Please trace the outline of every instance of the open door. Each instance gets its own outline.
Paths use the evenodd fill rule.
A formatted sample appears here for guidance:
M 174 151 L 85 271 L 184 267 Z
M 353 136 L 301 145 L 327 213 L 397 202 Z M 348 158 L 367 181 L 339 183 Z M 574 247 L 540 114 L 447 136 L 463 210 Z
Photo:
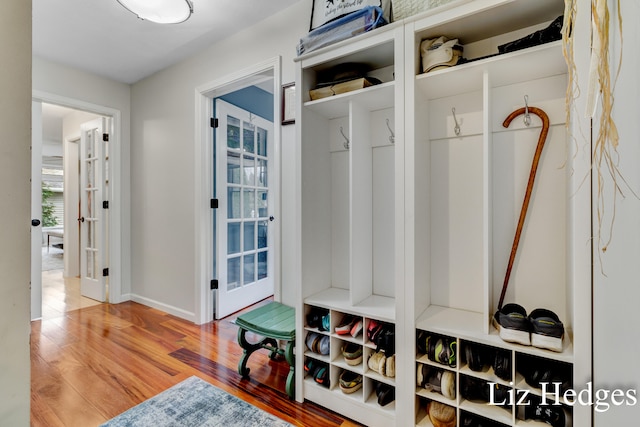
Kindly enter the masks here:
M 107 279 L 108 273 L 106 256 L 107 252 L 106 238 L 107 234 L 107 214 L 108 202 L 105 197 L 108 193 L 108 142 L 109 118 L 100 118 L 81 125 L 80 152 L 80 215 L 78 219 L 80 226 L 80 267 L 81 295 L 102 302 L 106 301 L 107 293 Z
M 31 320 L 35 320 L 42 317 L 42 246 L 43 242 L 42 225 L 42 124 L 42 103 L 39 101 L 32 101 L 32 136 L 31 159 L 32 164 L 31 177 L 31 271 Z
M 215 132 L 216 144 L 216 190 L 218 205 L 216 216 L 216 260 L 218 275 L 218 287 L 215 316 L 220 319 L 274 294 L 274 237 L 269 225 L 275 220 L 272 214 L 275 197 L 273 166 L 274 162 L 273 123 L 217 98 L 215 108 L 218 124 Z

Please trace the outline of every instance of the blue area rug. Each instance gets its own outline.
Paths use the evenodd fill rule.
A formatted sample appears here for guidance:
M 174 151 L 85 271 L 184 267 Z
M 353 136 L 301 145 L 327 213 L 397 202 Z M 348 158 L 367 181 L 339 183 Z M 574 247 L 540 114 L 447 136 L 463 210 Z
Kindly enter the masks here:
M 266 412 L 227 393 L 194 376 L 172 387 L 152 398 L 128 410 L 102 425 L 104 427 L 190 427 L 215 426 L 234 427 L 291 426 L 291 425 Z

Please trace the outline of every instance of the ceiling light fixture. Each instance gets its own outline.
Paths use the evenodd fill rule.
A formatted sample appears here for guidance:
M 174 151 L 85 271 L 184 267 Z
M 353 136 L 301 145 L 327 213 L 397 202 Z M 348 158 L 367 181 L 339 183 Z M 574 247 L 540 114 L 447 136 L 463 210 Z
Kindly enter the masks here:
M 193 12 L 193 3 L 189 0 L 117 0 L 121 5 L 141 19 L 163 24 L 181 23 L 187 20 Z

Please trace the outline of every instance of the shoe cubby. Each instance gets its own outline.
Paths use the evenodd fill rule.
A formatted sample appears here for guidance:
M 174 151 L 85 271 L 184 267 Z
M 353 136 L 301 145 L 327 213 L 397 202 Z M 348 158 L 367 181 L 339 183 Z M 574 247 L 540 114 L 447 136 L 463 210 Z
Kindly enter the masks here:
M 504 342 L 496 337 L 479 342 L 466 337 L 446 335 L 425 330 L 416 330 L 415 384 L 416 410 L 416 426 L 429 425 L 420 406 L 425 402 L 435 401 L 455 407 L 460 415 L 467 413 L 470 418 L 477 417 L 494 420 L 499 425 L 537 425 L 543 417 L 564 416 L 567 423 L 562 427 L 572 427 L 573 406 L 563 398 L 565 391 L 573 388 L 573 364 L 562 359 L 563 355 L 554 352 L 531 349 L 535 354 L 521 352 L 524 346 Z M 454 392 L 442 393 L 443 384 L 450 384 L 454 382 Z M 537 405 L 537 409 L 525 409 Z M 551 383 L 542 386 L 541 382 Z M 564 408 L 557 411 L 554 407 Z
M 306 396 L 327 402 L 337 401 L 376 411 L 385 417 L 395 416 L 395 392 L 396 388 L 395 369 L 396 354 L 388 354 L 378 348 L 377 337 L 387 336 L 387 343 L 381 347 L 389 347 L 392 351 L 395 346 L 395 325 L 391 322 L 354 313 L 315 305 L 305 304 L 305 349 L 304 356 L 307 364 L 310 360 L 317 365 L 326 366 L 328 374 L 329 384 L 319 381 L 307 371 L 303 383 Z M 331 325 L 329 330 L 316 327 L 317 318 L 326 318 L 324 325 Z M 330 344 L 326 354 L 320 354 L 316 349 L 323 348 L 319 340 Z M 389 330 L 393 335 L 385 334 Z

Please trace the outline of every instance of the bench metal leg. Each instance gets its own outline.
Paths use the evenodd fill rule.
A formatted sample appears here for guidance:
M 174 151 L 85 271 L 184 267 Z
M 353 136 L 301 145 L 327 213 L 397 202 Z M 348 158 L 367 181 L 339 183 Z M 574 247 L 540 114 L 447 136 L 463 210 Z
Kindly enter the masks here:
M 286 382 L 286 392 L 291 399 L 295 399 L 295 358 L 294 353 L 295 339 L 287 342 L 285 353 L 285 358 L 288 363 L 290 367 Z
M 270 351 L 269 357 L 273 360 L 279 355 L 284 355 L 285 359 L 289 365 L 290 369 L 287 377 L 285 390 L 287 394 L 291 399 L 295 399 L 295 356 L 294 354 L 295 340 L 288 341 L 284 350 L 280 349 L 276 340 L 272 338 L 267 337 L 256 343 L 251 343 L 247 341 L 246 336 L 247 330 L 240 328 L 238 330 L 238 343 L 243 350 L 243 354 L 240 359 L 238 366 L 238 372 L 244 378 L 249 378 L 250 369 L 246 366 L 250 356 L 257 350 L 263 348 Z
M 238 331 L 238 342 L 241 347 L 244 350 L 238 365 L 238 371 L 241 376 L 245 378 L 249 378 L 250 368 L 247 368 L 246 365 L 251 354 L 262 347 L 260 343 L 252 344 L 247 341 L 245 335 L 247 331 L 241 328 Z

